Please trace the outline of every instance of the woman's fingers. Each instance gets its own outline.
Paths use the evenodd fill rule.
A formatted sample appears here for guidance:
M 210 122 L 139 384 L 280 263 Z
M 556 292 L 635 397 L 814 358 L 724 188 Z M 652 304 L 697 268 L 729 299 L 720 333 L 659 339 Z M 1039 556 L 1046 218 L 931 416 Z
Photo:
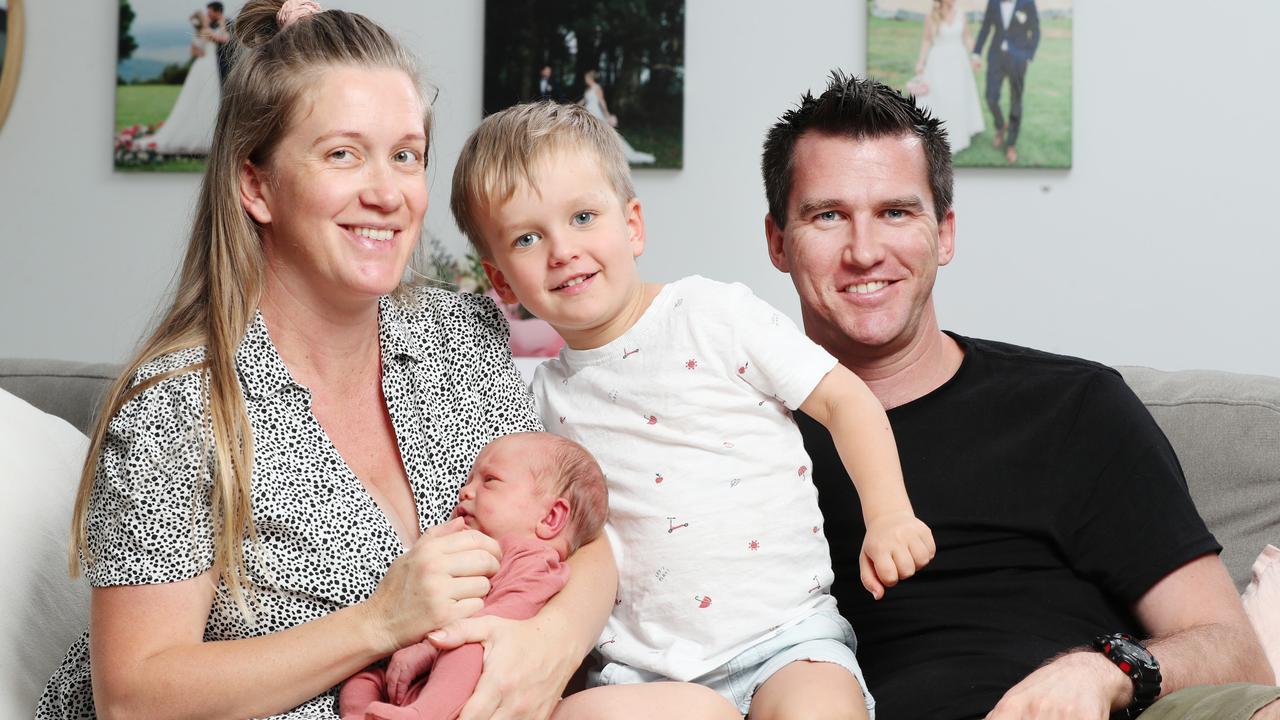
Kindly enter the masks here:
M 454 600 L 461 600 L 473 598 L 483 599 L 489 592 L 492 587 L 488 577 L 480 576 L 478 577 L 456 577 L 450 584 L 449 597 Z
M 433 645 L 442 651 L 452 649 L 468 643 L 486 643 L 491 639 L 493 631 L 492 615 L 475 618 L 469 617 L 452 622 L 429 634 L 428 638 Z

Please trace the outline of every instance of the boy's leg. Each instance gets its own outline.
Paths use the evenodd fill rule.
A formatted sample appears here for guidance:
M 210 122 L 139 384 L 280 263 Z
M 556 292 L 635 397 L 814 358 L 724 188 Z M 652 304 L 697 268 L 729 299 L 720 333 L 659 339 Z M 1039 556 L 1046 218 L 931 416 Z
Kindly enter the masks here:
M 728 700 L 709 688 L 691 683 L 675 682 L 655 682 L 649 683 L 594 687 L 572 695 L 561 701 L 552 715 L 551 720 L 653 720 L 657 718 L 677 718 L 693 720 L 741 720 L 741 716 Z
M 752 698 L 748 720 L 787 720 L 791 718 L 803 718 L 817 720 L 866 720 L 868 716 L 862 689 L 857 679 L 845 668 L 835 663 L 800 660 L 790 663 L 775 673 L 761 685 Z

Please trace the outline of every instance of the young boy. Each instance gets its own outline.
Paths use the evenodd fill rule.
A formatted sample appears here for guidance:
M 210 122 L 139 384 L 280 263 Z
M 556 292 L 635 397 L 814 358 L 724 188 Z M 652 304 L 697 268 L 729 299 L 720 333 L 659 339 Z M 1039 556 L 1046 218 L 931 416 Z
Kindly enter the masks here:
M 691 277 L 666 285 L 642 283 L 635 262 L 645 246 L 643 215 L 613 131 L 577 106 L 530 103 L 489 116 L 466 143 L 454 174 L 452 204 L 455 219 L 477 248 L 496 292 L 507 302 L 519 302 L 558 331 L 568 343 L 561 356 L 539 367 L 532 386 L 546 427 L 594 451 L 610 483 L 609 535 L 620 575 L 616 606 L 597 647 L 605 665 L 588 680 L 596 688 L 570 700 L 610 708 L 609 717 L 643 717 L 679 709 L 664 705 L 670 685 L 628 686 L 660 680 L 693 681 L 713 688 L 751 718 L 775 718 L 789 705 L 829 707 L 841 717 L 865 717 L 874 706 L 853 654 L 853 633 L 829 594 L 832 572 L 806 453 L 789 410 L 800 409 L 830 428 L 860 494 L 868 529 L 861 560 L 864 585 L 875 596 L 926 564 L 935 552 L 931 534 L 911 510 L 885 411 L 863 383 L 745 287 Z
M 530 618 L 567 583 L 569 566 L 562 563 L 576 548 L 598 536 L 607 515 L 607 491 L 601 470 L 590 454 L 576 442 L 546 433 L 516 433 L 495 439 L 478 454 L 453 516 L 463 518 L 466 525 L 499 540 L 504 555 L 479 615 L 496 615 L 517 620 Z M 393 653 L 385 669 L 375 666 L 353 676 L 342 687 L 338 705 L 342 718 L 401 720 L 453 720 L 473 692 L 483 666 L 483 647 L 475 642 L 440 654 L 428 640 Z

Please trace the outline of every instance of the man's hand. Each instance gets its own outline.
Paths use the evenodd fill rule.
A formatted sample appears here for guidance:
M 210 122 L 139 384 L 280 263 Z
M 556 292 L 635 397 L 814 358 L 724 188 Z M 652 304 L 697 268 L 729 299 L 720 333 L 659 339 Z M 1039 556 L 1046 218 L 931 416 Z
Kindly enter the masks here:
M 909 511 L 900 511 L 883 515 L 869 521 L 859 561 L 862 581 L 865 587 L 877 600 L 883 597 L 886 587 L 891 587 L 913 575 L 934 557 L 936 549 L 930 529 Z
M 471 697 L 459 716 L 459 720 L 546 720 L 555 708 L 569 679 L 582 659 L 567 657 L 555 639 L 562 636 L 558 629 L 543 627 L 539 616 L 519 622 L 490 615 L 459 621 L 429 636 L 432 643 L 443 651 L 468 642 L 480 642 L 485 648 L 484 670 Z
M 1089 651 L 1078 651 L 1063 655 L 1038 669 L 1008 691 L 985 720 L 1107 720 L 1113 710 L 1126 707 L 1132 699 L 1133 683 L 1114 664 L 1100 653 Z
M 971 65 L 974 70 L 980 70 L 982 66 L 982 61 L 979 55 L 971 55 Z

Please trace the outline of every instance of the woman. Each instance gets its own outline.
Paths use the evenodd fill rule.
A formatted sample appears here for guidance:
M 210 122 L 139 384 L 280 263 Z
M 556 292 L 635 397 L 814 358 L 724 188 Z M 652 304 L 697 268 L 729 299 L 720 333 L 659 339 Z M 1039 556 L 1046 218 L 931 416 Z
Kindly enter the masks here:
M 583 74 L 586 87 L 583 99 L 580 104 L 584 105 L 590 114 L 614 127 L 616 133 L 617 117 L 609 112 L 602 87 L 597 80 L 597 74 L 595 70 L 590 70 Z M 653 154 L 637 151 L 631 147 L 624 137 L 618 132 L 618 136 L 625 157 L 630 164 L 651 164 L 655 162 L 655 158 Z
M 206 14 L 198 9 L 190 18 L 195 33 L 191 46 L 193 60 L 175 103 L 163 125 L 154 135 L 136 140 L 141 143 L 154 143 L 156 152 L 166 155 L 208 155 L 215 122 L 217 118 L 221 89 L 217 61 L 216 45 L 210 39 L 212 31 Z
M 529 397 L 509 358 L 502 318 L 488 299 L 399 285 L 428 206 L 425 172 L 430 114 L 411 58 L 383 29 L 360 15 L 320 8 L 304 0 L 249 0 L 234 30 L 244 48 L 230 74 L 176 297 L 166 316 L 110 394 L 93 436 L 73 519 L 73 548 L 79 549 L 92 590 L 90 632 L 73 646 L 41 698 L 37 718 L 186 716 L 336 718 L 333 689 L 347 676 L 430 633 L 446 647 L 477 640 L 487 645 L 486 671 L 463 717 L 544 718 L 599 632 L 611 607 L 616 580 L 607 544 L 598 540 L 575 553 L 570 584 L 529 622 L 465 618 L 480 608 L 498 559 L 496 542 L 447 519 L 473 457 L 493 436 L 539 427 Z
M 933 115 L 945 122 L 953 155 L 969 147 L 973 136 L 984 131 L 985 123 L 976 83 L 971 66 L 969 49 L 973 44 L 963 12 L 956 7 L 956 0 L 934 0 L 932 9 L 925 21 L 924 33 L 915 72 L 927 89 L 917 98 L 921 104 L 929 107 Z

